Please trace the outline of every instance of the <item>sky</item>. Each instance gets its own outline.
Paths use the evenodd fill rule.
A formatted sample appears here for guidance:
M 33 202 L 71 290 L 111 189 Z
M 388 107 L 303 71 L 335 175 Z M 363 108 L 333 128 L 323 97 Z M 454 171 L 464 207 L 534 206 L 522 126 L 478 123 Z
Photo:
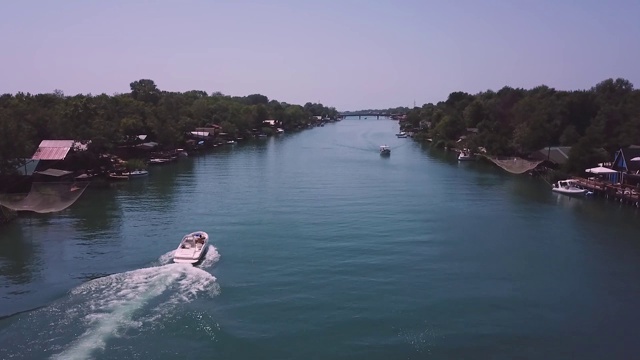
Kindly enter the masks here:
M 543 84 L 561 90 L 587 89 L 608 78 L 625 78 L 640 87 L 640 1 L 634 0 L 441 0 L 317 0 L 183 0 L 95 0 L 26 0 L 0 2 L 0 93 L 45 93 L 60 89 L 67 95 L 128 93 L 130 82 L 141 79 L 152 79 L 161 90 L 174 91 L 202 90 L 240 96 L 257 93 L 292 104 L 319 102 L 340 110 L 377 109 L 442 101 L 453 91 L 463 91 L 473 94 L 490 89 L 496 91 L 505 86 L 531 88 Z

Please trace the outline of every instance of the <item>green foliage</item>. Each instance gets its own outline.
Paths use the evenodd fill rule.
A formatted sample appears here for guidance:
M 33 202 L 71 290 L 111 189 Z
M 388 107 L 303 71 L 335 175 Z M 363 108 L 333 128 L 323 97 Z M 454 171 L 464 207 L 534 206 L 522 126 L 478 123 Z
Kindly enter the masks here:
M 132 171 L 135 170 L 143 170 L 147 168 L 147 165 L 145 161 L 141 159 L 131 159 L 127 161 L 125 165 L 127 169 Z
M 309 124 L 312 116 L 336 117 L 339 113 L 334 108 L 315 103 L 307 103 L 304 107 L 271 100 L 260 94 L 254 94 L 244 97 L 230 97 L 216 91 L 210 95 L 200 90 L 193 90 L 182 93 L 161 91 L 152 80 L 142 79 L 130 83 L 131 92 L 126 94 L 106 95 L 84 95 L 66 96 L 59 89 L 50 94 L 5 94 L 0 96 L 0 174 L 12 173 L 15 167 L 21 164 L 21 158 L 29 158 L 43 139 L 91 140 L 90 150 L 94 155 L 111 150 L 120 144 L 141 134 L 148 134 L 147 141 L 159 142 L 161 148 L 184 146 L 186 133 L 198 127 L 204 127 L 214 124 L 221 125 L 222 131 L 234 136 L 246 136 L 253 130 L 263 128 L 263 120 L 272 119 L 279 121 L 278 126 L 288 131 L 302 128 Z
M 585 169 L 592 167 L 599 163 L 604 162 L 608 160 L 608 156 L 607 152 L 600 149 L 594 148 L 590 140 L 586 137 L 579 140 L 571 149 L 569 153 L 569 157 L 567 163 L 564 164 L 564 170 L 570 173 L 583 173 Z
M 475 147 L 484 147 L 490 155 L 525 155 L 548 146 L 574 146 L 567 167 L 567 171 L 581 171 L 585 168 L 612 159 L 598 149 L 605 149 L 609 154 L 621 147 L 640 143 L 640 90 L 634 90 L 632 83 L 624 79 L 606 79 L 587 91 L 560 91 L 542 85 L 529 90 L 505 87 L 496 92 L 490 90 L 473 95 L 462 92 L 451 93 L 445 101 L 434 104 L 428 104 L 409 110 L 401 127 L 420 131 L 415 137 L 419 139 L 433 138 L 438 146 L 455 141 L 463 134 L 467 136 L 466 143 Z M 479 129 L 477 134 L 465 131 L 465 127 Z

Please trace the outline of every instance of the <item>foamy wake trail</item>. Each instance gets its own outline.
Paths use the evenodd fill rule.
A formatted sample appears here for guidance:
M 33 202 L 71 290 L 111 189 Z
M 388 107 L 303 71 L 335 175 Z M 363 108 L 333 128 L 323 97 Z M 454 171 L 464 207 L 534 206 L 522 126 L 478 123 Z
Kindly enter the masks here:
M 112 275 L 88 282 L 71 291 L 69 303 L 78 303 L 65 311 L 65 323 L 82 322 L 86 330 L 62 352 L 54 355 L 53 359 L 89 359 L 97 349 L 104 349 L 106 343 L 109 338 L 123 335 L 127 331 L 151 324 L 170 312 L 179 304 L 189 302 L 201 295 L 214 296 L 219 292 L 215 277 L 200 268 L 187 264 L 171 264 L 172 252 L 160 256 L 159 262 L 165 265 L 141 269 Z M 216 248 L 211 246 L 201 266 L 210 267 L 220 258 Z

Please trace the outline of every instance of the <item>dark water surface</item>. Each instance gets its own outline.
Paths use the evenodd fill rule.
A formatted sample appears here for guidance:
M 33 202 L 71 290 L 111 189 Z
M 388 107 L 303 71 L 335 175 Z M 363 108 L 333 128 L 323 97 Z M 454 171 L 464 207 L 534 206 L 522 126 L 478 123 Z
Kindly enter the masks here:
M 76 204 L 59 214 L 22 216 L 0 232 L 0 359 L 171 359 L 182 358 L 243 359 L 633 359 L 640 353 L 640 281 L 640 231 L 638 209 L 594 199 L 575 199 L 552 193 L 544 181 L 511 175 L 487 163 L 457 163 L 454 154 L 430 150 L 408 139 L 396 139 L 397 123 L 389 120 L 347 120 L 323 127 L 233 146 L 164 166 L 150 168 L 150 177 L 99 189 L 88 189 Z M 213 246 L 199 268 L 171 263 L 171 254 L 182 236 L 197 229 L 209 232 Z M 377 149 L 380 144 L 391 145 L 391 157 L 380 157 Z

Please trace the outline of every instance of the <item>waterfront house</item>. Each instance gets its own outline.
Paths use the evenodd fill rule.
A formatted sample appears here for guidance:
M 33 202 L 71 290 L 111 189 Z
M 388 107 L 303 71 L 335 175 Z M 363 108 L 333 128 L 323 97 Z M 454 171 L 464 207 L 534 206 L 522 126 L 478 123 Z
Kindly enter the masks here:
M 640 161 L 636 159 L 640 157 L 640 146 L 633 145 L 628 147 L 619 149 L 616 153 L 611 168 L 619 172 L 621 177 L 618 181 L 624 182 L 630 185 L 637 186 L 640 182 Z
M 37 162 L 33 173 L 41 173 L 45 170 L 52 168 L 53 166 L 65 168 L 72 166 L 67 159 L 69 154 L 76 152 L 81 152 L 87 150 L 90 141 L 58 140 L 42 140 L 39 146 L 30 159 Z
M 32 160 L 57 161 L 64 160 L 70 151 L 85 151 L 90 141 L 85 141 L 79 142 L 72 140 L 42 140 L 32 157 Z
M 215 124 L 208 124 L 204 127 L 197 127 L 194 132 L 207 132 L 211 134 L 211 136 L 215 137 L 215 136 L 220 134 L 222 130 L 222 126 Z
M 537 150 L 530 154 L 530 157 L 534 159 L 548 162 L 552 165 L 556 166 L 560 165 L 564 165 L 568 160 L 571 147 L 567 146 L 550 146 Z

